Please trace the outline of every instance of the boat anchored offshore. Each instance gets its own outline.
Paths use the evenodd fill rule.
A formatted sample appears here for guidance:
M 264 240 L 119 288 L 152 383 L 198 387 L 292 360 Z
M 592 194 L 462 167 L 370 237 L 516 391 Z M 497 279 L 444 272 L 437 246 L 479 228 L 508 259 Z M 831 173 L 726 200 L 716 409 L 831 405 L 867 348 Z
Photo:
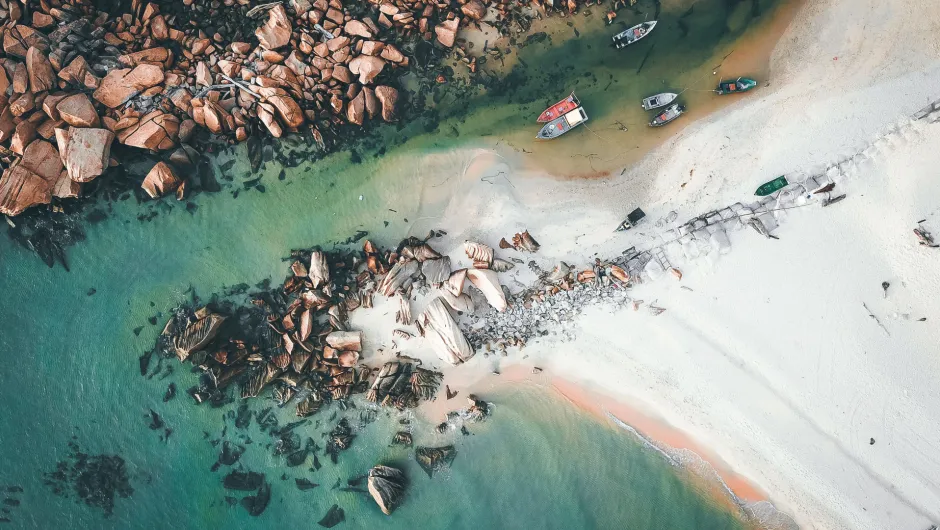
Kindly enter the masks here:
M 575 127 L 588 120 L 588 117 L 582 106 L 559 117 L 544 125 L 537 135 L 537 139 L 553 139 L 566 133 Z
M 549 122 L 562 116 L 580 106 L 580 103 L 573 91 L 569 96 L 553 105 L 541 113 L 537 120 L 537 121 L 542 123 Z
M 612 38 L 614 44 L 617 49 L 623 48 L 638 41 L 648 35 L 656 25 L 658 21 L 649 21 L 638 24 L 615 35 Z
M 645 98 L 642 102 L 642 105 L 645 110 L 651 110 L 662 107 L 671 103 L 678 97 L 678 94 L 672 93 L 661 93 L 656 95 Z
M 758 85 L 757 81 L 748 78 L 740 77 L 735 80 L 724 81 L 720 82 L 715 91 L 719 95 L 738 93 L 745 92 L 750 90 Z
M 684 106 L 677 104 L 672 104 L 661 113 L 654 117 L 652 121 L 648 124 L 652 127 L 659 127 L 671 122 L 680 116 L 686 110 Z

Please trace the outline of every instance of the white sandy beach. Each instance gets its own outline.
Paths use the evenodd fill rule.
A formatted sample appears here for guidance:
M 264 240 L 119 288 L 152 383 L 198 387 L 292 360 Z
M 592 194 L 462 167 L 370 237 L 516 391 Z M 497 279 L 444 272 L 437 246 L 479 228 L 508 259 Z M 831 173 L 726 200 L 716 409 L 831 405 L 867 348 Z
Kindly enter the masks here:
M 776 240 L 766 239 L 749 229 L 728 232 L 730 245 L 691 244 L 667 246 L 670 264 L 684 272 L 681 282 L 666 273 L 632 289 L 630 296 L 668 309 L 658 317 L 646 312 L 593 307 L 579 318 L 577 340 L 541 339 L 501 362 L 537 365 L 659 417 L 711 451 L 735 471 L 766 492 L 773 503 L 805 529 L 923 529 L 940 521 L 940 342 L 940 250 L 919 246 L 912 232 L 918 220 L 940 237 L 940 124 L 910 117 L 940 96 L 940 11 L 929 1 L 821 0 L 806 3 L 774 52 L 769 83 L 720 114 L 692 125 L 621 176 L 595 181 L 553 180 L 523 169 L 521 161 L 486 152 L 441 154 L 455 166 L 466 166 L 443 187 L 426 188 L 430 213 L 443 205 L 444 217 L 419 220 L 412 233 L 422 235 L 431 227 L 448 229 L 450 236 L 433 244 L 466 265 L 459 243 L 470 237 L 495 247 L 499 239 L 527 227 L 543 246 L 539 254 L 522 256 L 550 269 L 559 259 L 584 267 L 595 254 L 608 258 L 633 245 L 644 250 L 671 238 L 670 229 L 695 216 L 739 202 L 754 202 L 753 189 L 781 173 L 796 179 L 827 174 L 847 199 L 826 209 L 817 203 L 777 213 Z M 645 224 L 626 234 L 611 232 L 624 215 L 638 205 L 648 213 Z M 468 364 L 447 371 L 454 375 L 487 372 L 494 361 L 478 355 Z M 352 322 L 367 327 L 367 336 L 390 337 L 391 325 L 368 324 L 365 314 Z M 501 273 L 502 282 L 515 292 L 530 272 Z M 885 298 L 881 282 L 891 282 Z

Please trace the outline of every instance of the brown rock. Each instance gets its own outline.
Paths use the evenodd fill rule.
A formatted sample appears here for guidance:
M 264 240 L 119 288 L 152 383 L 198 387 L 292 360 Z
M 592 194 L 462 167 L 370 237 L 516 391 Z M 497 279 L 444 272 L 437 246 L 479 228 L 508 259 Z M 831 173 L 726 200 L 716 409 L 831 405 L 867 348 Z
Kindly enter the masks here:
M 257 111 L 258 117 L 266 127 L 272 136 L 279 139 L 283 134 L 283 130 L 274 117 L 273 113 L 272 113 L 260 106 Z
M 224 114 L 227 114 L 213 102 L 206 102 L 202 109 L 203 111 L 203 117 L 205 126 L 214 134 L 220 134 L 223 132 Z
M 58 93 L 54 93 L 47 95 L 42 104 L 42 108 L 47 115 L 52 119 L 59 120 L 60 118 L 58 111 L 56 108 L 57 104 L 70 95 L 66 93 L 60 92 Z
M 238 127 L 235 131 L 236 140 L 240 142 L 246 140 L 248 136 L 245 127 Z
M 59 152 L 53 144 L 49 142 L 41 140 L 33 140 L 26 148 L 23 154 L 21 165 L 33 173 L 41 177 L 48 182 L 52 183 L 56 181 L 63 170 L 63 165 Z
M 37 137 L 37 129 L 30 120 L 23 120 L 16 126 L 11 139 L 10 149 L 14 152 L 20 155 L 23 155 L 25 148 Z
M 55 85 L 55 74 L 49 61 L 44 52 L 34 46 L 29 48 L 26 59 L 26 65 L 29 77 L 29 82 L 30 90 L 35 93 L 51 90 Z
M 26 25 L 16 25 L 7 30 L 3 35 L 3 49 L 9 55 L 25 58 L 30 47 L 36 47 L 42 50 L 47 50 L 49 45 L 47 38 L 41 33 Z
M 284 58 L 285 58 L 283 54 L 277 52 L 272 50 L 263 50 L 261 54 L 261 58 L 265 61 L 272 64 L 277 64 L 283 62 Z
M 398 48 L 391 44 L 386 44 L 384 48 L 381 52 L 381 57 L 391 62 L 396 63 L 400 63 L 404 61 L 405 57 Z
M 327 43 L 327 47 L 330 52 L 334 52 L 341 49 L 346 46 L 350 44 L 350 38 L 343 36 L 328 40 Z
M 29 78 L 26 65 L 22 63 L 17 63 L 14 70 L 13 79 L 13 92 L 16 94 L 22 94 L 28 92 L 29 82 Z
M 466 16 L 474 20 L 480 20 L 486 17 L 487 10 L 483 3 L 479 0 L 469 0 L 467 3 L 461 6 L 461 12 Z
M 255 33 L 261 45 L 266 48 L 271 50 L 279 48 L 288 44 L 290 40 L 292 30 L 292 26 L 285 9 L 283 5 L 279 4 L 268 11 L 268 18 L 265 24 L 261 27 L 257 29 Z
M 55 24 L 55 19 L 51 16 L 47 14 L 35 10 L 32 14 L 32 27 L 41 29 L 49 27 Z
M 398 92 L 395 88 L 383 85 L 376 87 L 375 94 L 381 104 L 382 110 L 382 117 L 384 121 L 389 122 L 395 121 L 396 117 L 396 106 L 398 98 Z
M 338 25 L 344 24 L 344 17 L 343 12 L 330 6 L 326 13 L 326 18 Z
M 52 194 L 54 197 L 63 198 L 76 198 L 80 196 L 81 190 L 81 183 L 72 180 L 68 175 L 67 171 L 63 170 L 58 178 L 53 185 Z
M 141 91 L 162 83 L 164 79 L 164 73 L 161 67 L 153 65 L 141 64 L 132 69 L 119 69 L 111 70 L 101 82 L 100 86 L 93 94 L 94 98 L 109 108 L 114 108 L 123 104 Z
M 360 55 L 352 59 L 349 63 L 349 68 L 352 73 L 359 75 L 359 82 L 364 85 L 370 84 L 376 76 L 380 74 L 384 67 L 385 61 L 378 57 L 364 55 Z
M 364 99 L 365 107 L 367 113 L 370 119 L 374 119 L 380 111 L 380 105 L 373 90 L 369 87 L 363 87 L 361 94 Z
M 368 26 L 361 21 L 353 19 L 345 23 L 344 29 L 347 34 L 362 37 L 368 39 L 370 39 L 374 36 Z
M 346 84 L 351 83 L 353 79 L 349 69 L 342 65 L 336 65 L 333 69 L 332 76 Z
M 9 107 L 11 112 L 15 116 L 21 116 L 27 112 L 33 110 L 34 106 L 34 97 L 32 92 L 26 92 L 10 103 Z
M 178 136 L 180 121 L 176 116 L 158 111 L 152 111 L 140 119 L 137 125 L 118 132 L 118 140 L 125 145 L 155 150 L 166 150 L 175 146 Z
M 304 123 L 304 116 L 298 104 L 290 97 L 286 95 L 275 95 L 267 98 L 267 101 L 273 105 L 281 119 L 287 127 L 293 129 L 298 127 Z
M 363 124 L 365 113 L 365 102 L 364 95 L 361 91 L 359 95 L 352 99 L 347 106 L 347 118 L 349 122 L 360 126 Z
M 89 182 L 104 172 L 109 163 L 111 144 L 114 138 L 114 133 L 106 129 L 69 127 L 68 129 L 56 129 L 56 138 L 59 148 L 61 159 L 70 178 L 77 182 Z
M 188 115 L 192 108 L 192 95 L 187 88 L 179 88 L 171 92 L 170 99 L 176 107 Z
M 77 127 L 97 127 L 100 125 L 99 118 L 89 97 L 81 92 L 67 97 L 58 102 L 55 107 L 60 118 L 70 125 Z
M 11 138 L 15 130 L 16 124 L 14 117 L 8 106 L 6 107 L 0 113 L 0 142 L 6 142 Z
M 232 42 L 231 47 L 232 51 L 239 54 L 246 55 L 251 51 L 251 44 L 244 42 Z
M 168 27 L 165 18 L 161 15 L 156 15 L 150 22 L 150 28 L 152 37 L 157 40 L 167 40 L 169 37 Z
M 164 64 L 170 59 L 171 53 L 166 47 L 155 47 L 119 56 L 118 59 L 121 64 L 127 67 L 134 67 L 143 64 Z
M 0 95 L 6 95 L 7 91 L 11 84 L 7 75 L 5 71 L 0 67 Z
M 196 66 L 196 81 L 197 85 L 210 86 L 213 84 L 212 75 L 207 64 L 203 61 L 199 61 Z
M 386 44 L 378 41 L 365 41 L 362 47 L 361 54 L 365 55 L 376 56 L 380 55 L 383 51 Z
M 438 42 L 442 45 L 449 48 L 454 46 L 457 32 L 459 25 L 460 19 L 456 17 L 456 19 L 445 21 L 437 25 L 434 29 L 436 36 Z
M 77 85 L 83 85 L 87 72 L 88 74 L 89 66 L 83 55 L 77 55 L 67 66 L 59 71 L 58 77 L 67 82 Z
M 47 204 L 51 202 L 51 184 L 44 179 L 25 168 L 22 163 L 13 168 L 5 170 L 0 178 L 0 213 L 10 216 L 15 216 L 21 213 L 29 207 L 41 204 Z
M 141 186 L 148 195 L 154 199 L 158 198 L 177 189 L 180 185 L 182 181 L 175 173 L 173 169 L 166 163 L 161 161 L 156 164 L 148 173 Z

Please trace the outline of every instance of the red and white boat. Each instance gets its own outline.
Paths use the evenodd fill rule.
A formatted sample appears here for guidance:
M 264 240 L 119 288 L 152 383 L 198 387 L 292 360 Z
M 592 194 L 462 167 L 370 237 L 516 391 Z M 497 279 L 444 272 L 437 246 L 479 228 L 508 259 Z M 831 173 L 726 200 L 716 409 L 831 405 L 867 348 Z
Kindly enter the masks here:
M 579 107 L 580 103 L 573 91 L 569 96 L 553 105 L 541 113 L 537 121 L 543 123 L 550 122 L 558 118 L 563 116 Z

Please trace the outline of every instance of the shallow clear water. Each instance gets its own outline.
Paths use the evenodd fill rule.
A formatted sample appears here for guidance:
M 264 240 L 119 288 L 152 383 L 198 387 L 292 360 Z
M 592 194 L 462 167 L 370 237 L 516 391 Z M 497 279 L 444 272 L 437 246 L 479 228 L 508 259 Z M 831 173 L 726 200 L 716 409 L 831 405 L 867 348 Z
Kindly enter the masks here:
M 398 422 L 381 411 L 379 420 L 362 428 L 353 446 L 334 466 L 321 454 L 324 467 L 315 473 L 287 467 L 264 446 L 271 442 L 258 432 L 239 464 L 265 473 L 274 490 L 270 507 L 260 518 L 250 518 L 240 506 L 228 506 L 220 480 L 224 471 L 210 472 L 219 450 L 207 441 L 220 438 L 225 410 L 193 406 L 184 391 L 196 378 L 175 362 L 176 373 L 165 380 L 141 378 L 136 358 L 150 347 L 166 320 L 165 311 L 186 298 L 190 287 L 205 296 L 242 282 L 283 279 L 289 249 L 342 240 L 362 228 L 381 244 L 403 237 L 445 200 L 473 155 L 465 151 L 439 150 L 428 155 L 424 148 L 450 146 L 484 132 L 476 122 L 461 123 L 453 119 L 461 140 L 435 133 L 412 137 L 405 147 L 377 158 L 367 151 L 357 165 L 344 153 L 286 170 L 283 182 L 277 178 L 282 168 L 270 161 L 260 174 L 250 174 L 243 145 L 217 158 L 215 171 L 234 182 L 225 192 L 192 198 L 198 209 L 191 213 L 173 200 L 146 206 L 159 214 L 149 221 L 137 221 L 140 207 L 129 200 L 108 206 L 108 219 L 87 227 L 88 240 L 68 250 L 71 271 L 45 268 L 35 256 L 0 237 L 0 357 L 5 364 L 0 373 L 0 449 L 0 486 L 19 485 L 26 491 L 12 496 L 22 501 L 7 514 L 9 528 L 161 528 L 260 527 L 266 525 L 313 526 L 334 502 L 346 509 L 348 528 L 379 524 L 403 528 L 736 528 L 739 520 L 681 478 L 681 473 L 622 431 L 600 423 L 536 388 L 483 397 L 497 405 L 492 420 L 472 427 L 472 437 L 431 435 L 430 425 L 416 424 L 416 442 L 432 445 L 455 442 L 459 453 L 451 470 L 430 480 L 414 463 L 411 452 L 387 446 Z M 130 499 L 117 499 L 113 517 L 104 520 L 100 511 L 51 494 L 41 477 L 67 456 L 67 443 L 74 436 L 84 452 L 118 454 L 126 460 L 135 492 Z M 389 519 L 361 494 L 331 490 L 332 483 L 359 475 L 378 462 L 404 465 L 412 482 L 405 504 Z M 506 113 L 506 131 L 540 104 L 532 82 L 520 81 L 520 94 L 495 100 L 494 108 Z M 147 410 L 153 408 L 175 432 L 165 443 L 148 425 Z M 703 7 L 722 5 L 720 14 L 700 8 L 703 28 L 736 10 L 710 0 Z M 303 476 L 322 485 L 313 491 L 298 492 L 292 479 Z M 168 381 L 177 380 L 179 395 L 167 404 L 161 401 Z M 260 177 L 266 192 L 241 188 L 242 181 Z M 319 441 L 326 426 L 297 429 Z M 661 67 L 648 64 L 649 81 L 661 79 Z M 569 46 L 567 53 L 590 56 L 592 51 Z M 687 63 L 699 65 L 709 53 L 707 49 Z M 239 437 L 228 421 L 228 440 Z M 600 112 L 602 116 L 615 106 L 613 98 Z M 658 44 L 657 52 L 669 53 L 669 44 Z M 295 419 L 282 410 L 281 424 Z M 326 421 L 329 410 L 313 418 Z

